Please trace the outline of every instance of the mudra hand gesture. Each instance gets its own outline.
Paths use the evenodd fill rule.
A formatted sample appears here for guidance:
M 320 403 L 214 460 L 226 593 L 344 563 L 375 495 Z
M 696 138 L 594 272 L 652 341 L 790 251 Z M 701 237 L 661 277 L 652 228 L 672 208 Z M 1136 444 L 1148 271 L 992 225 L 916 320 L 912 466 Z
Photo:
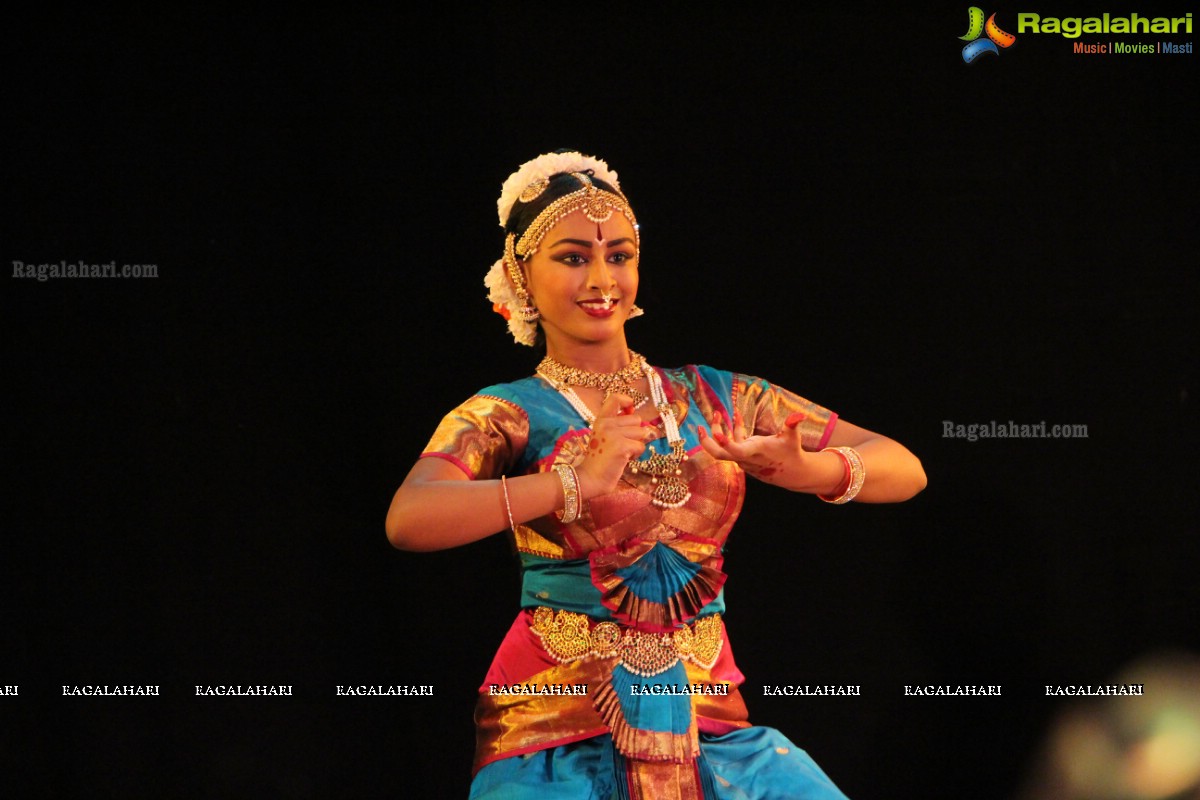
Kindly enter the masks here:
M 711 422 L 711 436 L 703 428 L 699 429 L 700 444 L 707 453 L 717 459 L 733 461 L 739 464 L 745 472 L 766 483 L 796 490 L 804 490 L 815 486 L 828 485 L 830 457 L 803 450 L 799 425 L 805 418 L 805 414 L 797 412 L 787 418 L 782 429 L 774 435 L 746 435 L 740 413 L 735 413 L 733 431 L 728 431 L 719 418 Z
M 586 456 L 576 467 L 582 497 L 586 499 L 614 491 L 630 461 L 641 456 L 645 449 L 647 441 L 654 436 L 653 429 L 645 425 L 637 414 L 632 412 L 633 399 L 623 394 L 612 394 L 602 403 L 594 422 Z

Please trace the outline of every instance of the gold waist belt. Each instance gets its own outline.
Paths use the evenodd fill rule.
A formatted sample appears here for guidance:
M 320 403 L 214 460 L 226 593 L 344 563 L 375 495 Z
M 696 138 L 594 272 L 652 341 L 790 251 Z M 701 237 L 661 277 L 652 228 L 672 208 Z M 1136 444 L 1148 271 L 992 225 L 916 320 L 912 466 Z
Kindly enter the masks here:
M 690 661 L 706 670 L 712 668 L 723 646 L 722 626 L 719 614 L 704 617 L 668 633 L 653 633 L 634 630 L 610 621 L 594 623 L 587 615 L 539 606 L 533 613 L 532 629 L 540 639 L 547 653 L 561 664 L 592 656 L 602 659 L 616 658 L 630 672 L 645 677 L 657 675 L 671 668 L 680 660 Z

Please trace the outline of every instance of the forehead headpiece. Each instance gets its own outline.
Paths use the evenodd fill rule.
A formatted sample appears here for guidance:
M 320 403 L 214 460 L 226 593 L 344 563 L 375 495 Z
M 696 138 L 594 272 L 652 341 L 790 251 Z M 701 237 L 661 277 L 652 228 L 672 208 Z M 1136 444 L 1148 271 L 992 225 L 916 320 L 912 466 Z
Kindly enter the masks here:
M 623 214 L 635 230 L 635 248 L 640 248 L 640 238 L 636 219 L 623 194 L 615 194 L 597 187 L 586 173 L 576 172 L 571 175 L 582 184 L 580 188 L 563 196 L 552 202 L 543 209 L 518 239 L 514 233 L 507 233 L 505 245 L 505 258 L 506 266 L 515 285 L 521 286 L 522 278 L 516 259 L 526 259 L 536 253 L 544 236 L 565 217 L 580 210 L 588 220 L 598 224 L 608 221 L 615 211 Z M 548 181 L 532 184 L 529 188 L 534 200 L 548 187 Z

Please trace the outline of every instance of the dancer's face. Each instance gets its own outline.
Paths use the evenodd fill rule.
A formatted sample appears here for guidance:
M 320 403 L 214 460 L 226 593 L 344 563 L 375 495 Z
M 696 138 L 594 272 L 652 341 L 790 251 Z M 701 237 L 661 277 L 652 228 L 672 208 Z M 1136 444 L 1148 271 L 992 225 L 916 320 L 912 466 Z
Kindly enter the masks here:
M 635 233 L 632 225 L 621 213 L 615 213 L 605 222 L 597 223 L 588 219 L 581 210 L 568 215 L 545 234 L 537 252 L 524 263 L 528 290 L 541 314 L 541 323 L 549 348 L 569 340 L 582 343 L 597 343 L 616 337 L 623 339 L 623 326 L 634 304 L 638 286 L 638 269 Z

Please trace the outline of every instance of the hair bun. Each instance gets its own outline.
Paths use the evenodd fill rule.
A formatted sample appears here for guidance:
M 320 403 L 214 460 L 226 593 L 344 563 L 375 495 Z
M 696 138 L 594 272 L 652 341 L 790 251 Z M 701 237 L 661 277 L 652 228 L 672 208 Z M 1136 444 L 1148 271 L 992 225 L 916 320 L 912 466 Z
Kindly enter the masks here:
M 505 180 L 497 204 L 500 227 L 505 227 L 514 205 L 526 188 L 538 181 L 547 180 L 552 176 L 559 173 L 585 172 L 591 176 L 601 179 L 620 191 L 617 173 L 609 169 L 605 161 L 574 151 L 566 151 L 543 154 L 523 164 Z

